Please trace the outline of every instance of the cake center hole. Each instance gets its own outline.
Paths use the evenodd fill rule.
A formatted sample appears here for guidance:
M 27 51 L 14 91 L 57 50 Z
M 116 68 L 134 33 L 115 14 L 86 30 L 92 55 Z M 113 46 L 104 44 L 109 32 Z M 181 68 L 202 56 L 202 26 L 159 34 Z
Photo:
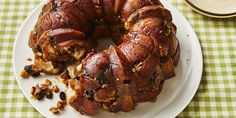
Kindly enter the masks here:
M 116 46 L 116 45 L 111 38 L 101 38 L 103 39 L 98 39 L 98 46 L 95 47 L 96 52 L 97 51 L 100 51 L 108 49 L 110 45 Z

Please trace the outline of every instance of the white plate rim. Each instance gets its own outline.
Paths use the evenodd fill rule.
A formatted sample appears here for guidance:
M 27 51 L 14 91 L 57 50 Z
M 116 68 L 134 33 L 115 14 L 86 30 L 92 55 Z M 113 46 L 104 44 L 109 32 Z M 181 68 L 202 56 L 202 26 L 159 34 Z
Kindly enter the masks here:
M 191 72 L 196 71 L 194 72 L 198 72 L 199 73 L 195 73 L 195 78 L 198 78 L 194 87 L 191 95 L 188 95 L 187 101 L 182 102 L 182 103 L 179 107 L 174 113 L 170 113 L 169 116 L 173 116 L 174 117 L 178 115 L 190 102 L 194 96 L 200 83 L 202 75 L 203 67 L 203 60 L 201 48 L 200 43 L 191 25 L 188 23 L 187 27 L 193 30 L 190 31 L 190 32 L 194 40 L 193 43 L 194 41 L 195 46 L 197 46 L 198 50 L 196 50 L 195 55 L 191 55 L 194 57 L 198 57 L 196 58 L 191 58 L 194 60 L 197 62 L 198 62 L 196 66 L 196 62 L 195 65 L 197 68 L 192 68 Z M 17 50 L 16 52 L 15 48 L 17 44 L 17 40 L 19 40 L 20 31 L 24 30 L 23 29 L 23 26 L 26 25 L 26 24 L 30 17 L 41 5 L 45 4 L 45 0 L 43 3 L 42 1 L 40 5 L 39 5 L 30 13 L 21 26 L 19 31 L 16 36 L 14 44 L 13 55 L 13 59 L 12 57 L 13 64 L 14 74 L 18 84 L 23 93 L 27 99 L 35 109 L 39 112 L 43 115 L 47 116 L 37 109 L 36 108 L 36 106 L 32 103 L 30 102 L 29 97 L 27 97 L 25 92 L 22 88 L 22 84 L 21 86 L 19 80 L 20 79 L 18 73 L 16 73 L 15 57 L 15 53 L 17 53 Z M 181 13 L 176 9 L 174 10 L 180 14 L 181 14 L 185 21 L 183 22 L 187 22 L 187 21 Z M 172 8 L 173 6 L 171 5 L 167 2 L 163 0 L 160 0 L 166 4 L 169 4 Z
M 199 13 L 206 16 L 214 18 L 231 18 L 236 16 L 236 12 L 227 14 L 220 14 L 212 13 L 208 11 L 206 11 L 192 4 L 191 4 L 189 0 L 184 0 L 184 1 L 190 8 Z

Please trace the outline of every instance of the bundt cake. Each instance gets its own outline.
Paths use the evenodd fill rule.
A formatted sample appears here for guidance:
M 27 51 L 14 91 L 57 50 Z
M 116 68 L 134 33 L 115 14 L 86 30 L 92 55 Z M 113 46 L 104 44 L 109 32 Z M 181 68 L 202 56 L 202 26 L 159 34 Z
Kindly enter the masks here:
M 90 115 L 95 114 L 101 108 L 110 112 L 127 111 L 133 110 L 137 102 L 153 101 L 160 92 L 163 84 L 165 80 L 175 76 L 174 68 L 178 63 L 180 53 L 180 49 L 178 41 L 176 37 L 176 27 L 172 22 L 172 17 L 170 11 L 163 7 L 159 0 L 49 0 L 49 2 L 43 7 L 36 24 L 29 38 L 29 45 L 32 49 L 35 55 L 35 60 L 33 67 L 39 71 L 48 74 L 63 74 L 62 79 L 68 79 L 69 87 L 73 89 L 74 93 L 68 101 L 71 106 L 82 114 Z M 97 46 L 97 40 L 104 37 L 111 37 L 117 46 L 111 46 L 105 50 L 97 52 L 93 49 Z

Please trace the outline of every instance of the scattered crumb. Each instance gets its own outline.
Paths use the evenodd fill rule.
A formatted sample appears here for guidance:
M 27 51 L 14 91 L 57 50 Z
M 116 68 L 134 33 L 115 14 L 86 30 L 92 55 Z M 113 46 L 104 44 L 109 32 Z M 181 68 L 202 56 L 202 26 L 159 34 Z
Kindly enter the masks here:
M 61 110 L 63 110 L 65 105 L 67 104 L 66 101 L 58 101 L 57 104 L 57 108 Z
M 31 92 L 29 92 L 33 95 L 35 92 L 36 87 L 35 89 L 34 85 L 31 89 Z
M 70 79 L 69 72 L 67 70 L 65 71 L 64 72 L 60 74 L 60 78 L 64 80 Z
M 56 83 L 59 82 L 59 78 L 57 77 L 55 78 L 54 79 L 53 77 L 52 82 Z
M 32 59 L 31 58 L 27 58 L 27 61 L 32 61 Z
M 187 62 L 189 62 L 189 59 L 186 59 Z
M 59 109 L 56 107 L 52 107 L 48 110 L 50 111 L 54 114 L 56 114 L 60 113 Z
M 64 110 L 64 108 L 67 103 L 66 101 L 59 101 L 58 100 L 57 105 L 56 107 L 52 107 L 48 110 L 50 111 L 54 114 L 58 114 L 59 113 L 63 110 Z
M 53 85 L 52 87 L 52 83 L 49 79 L 45 79 L 45 80 L 42 84 L 38 84 L 36 85 L 31 88 L 31 92 L 30 92 L 32 96 L 33 99 L 41 100 L 45 98 L 46 97 L 48 99 L 53 99 L 53 92 L 56 93 L 58 93 L 60 91 L 57 85 Z M 52 107 L 48 110 L 50 111 L 54 114 L 59 114 L 63 109 L 64 111 L 64 108 L 67 103 L 66 99 L 66 95 L 65 92 L 60 92 L 59 97 L 60 99 L 61 100 L 57 102 L 56 107 Z
M 68 86 L 68 80 L 66 79 L 62 79 L 61 81 L 67 88 Z
M 46 79 L 43 83 L 39 85 L 38 83 L 37 85 L 32 87 L 31 90 L 32 99 L 33 98 L 39 100 L 45 99 L 43 98 L 46 97 L 48 99 L 52 99 L 53 97 L 53 91 L 51 87 L 50 89 L 50 85 L 52 84 L 50 80 Z
M 31 89 L 31 93 L 33 97 L 34 98 L 38 100 L 42 100 L 44 98 L 46 89 L 45 87 L 42 87 L 37 84 L 37 85 L 32 87 Z
M 52 89 L 54 91 L 52 92 L 58 93 L 59 91 L 59 89 L 57 85 L 54 85 Z
M 48 86 L 52 84 L 50 80 L 46 79 L 43 84 L 48 85 Z
M 21 71 L 20 75 L 21 77 L 27 79 L 25 78 L 29 78 L 29 73 L 24 70 L 22 71 Z

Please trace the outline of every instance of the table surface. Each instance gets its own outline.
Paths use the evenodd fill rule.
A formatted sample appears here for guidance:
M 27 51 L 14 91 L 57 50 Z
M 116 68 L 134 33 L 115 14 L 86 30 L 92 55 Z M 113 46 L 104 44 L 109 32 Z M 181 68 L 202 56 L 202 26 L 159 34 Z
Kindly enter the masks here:
M 167 0 L 174 6 L 181 11 L 193 27 L 200 41 L 203 53 L 204 63 L 204 68 L 201 82 L 197 92 L 192 100 L 189 104 L 177 117 L 212 117 L 219 116 L 236 117 L 236 18 L 222 19 L 216 19 L 203 16 L 193 11 L 185 4 L 183 0 Z M 12 63 L 12 52 L 16 34 L 27 15 L 42 1 L 39 0 L 1 0 L 0 3 L 0 117 L 44 117 L 34 109 L 24 96 L 17 83 L 14 77 Z

